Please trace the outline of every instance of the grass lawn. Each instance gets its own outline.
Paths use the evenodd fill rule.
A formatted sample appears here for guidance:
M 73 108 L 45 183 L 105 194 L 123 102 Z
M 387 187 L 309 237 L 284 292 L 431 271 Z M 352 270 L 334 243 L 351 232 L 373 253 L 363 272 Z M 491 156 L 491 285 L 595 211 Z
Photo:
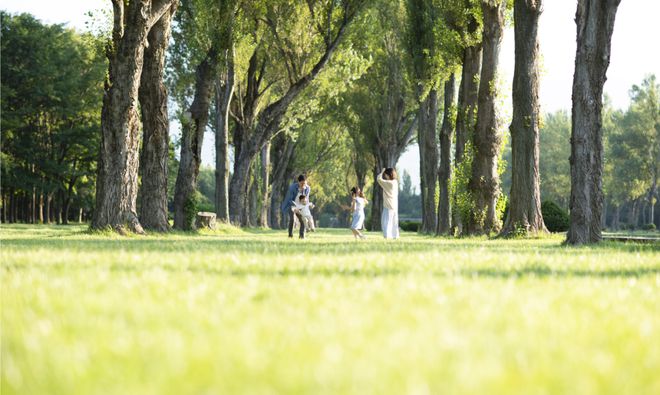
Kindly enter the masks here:
M 386 243 L 374 232 L 365 242 L 355 242 L 346 230 L 321 230 L 304 240 L 288 240 L 284 231 L 240 231 L 228 229 L 211 233 L 132 237 L 85 233 L 82 226 L 0 226 L 2 302 L 2 394 L 337 394 L 660 394 L 660 245 L 606 242 L 594 247 L 562 247 L 562 235 L 532 240 L 442 239 L 404 233 L 401 240 Z

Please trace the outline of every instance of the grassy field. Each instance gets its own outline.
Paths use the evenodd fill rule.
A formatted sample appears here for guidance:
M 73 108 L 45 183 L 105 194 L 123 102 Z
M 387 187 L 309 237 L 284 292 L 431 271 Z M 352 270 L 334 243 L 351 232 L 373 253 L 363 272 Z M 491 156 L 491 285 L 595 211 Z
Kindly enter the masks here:
M 401 240 L 389 243 L 372 233 L 365 242 L 355 242 L 346 230 L 321 230 L 306 240 L 288 240 L 284 232 L 223 230 L 212 233 L 130 237 L 86 233 L 82 227 L 0 226 L 2 270 L 2 394 L 441 394 L 660 394 L 660 245 L 605 242 L 595 247 L 562 247 L 560 235 L 534 240 L 437 239 L 404 233 Z

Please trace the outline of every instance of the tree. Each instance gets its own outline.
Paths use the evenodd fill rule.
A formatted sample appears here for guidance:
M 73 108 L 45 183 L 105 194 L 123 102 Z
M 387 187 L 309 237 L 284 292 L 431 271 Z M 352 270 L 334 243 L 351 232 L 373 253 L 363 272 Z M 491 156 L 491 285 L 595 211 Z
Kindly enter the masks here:
M 539 131 L 540 115 L 539 92 L 539 66 L 538 21 L 542 11 L 542 0 L 514 0 L 515 65 L 513 81 L 513 119 L 510 127 L 512 143 L 512 182 L 509 199 L 509 211 L 501 235 L 517 234 L 522 230 L 527 233 L 547 232 L 541 210 L 539 163 Z
M 570 244 L 581 244 L 599 242 L 602 238 L 601 212 L 603 203 L 602 180 L 603 165 L 602 134 L 602 93 L 610 58 L 611 40 L 616 12 L 621 0 L 579 0 L 576 13 L 577 37 L 577 45 L 573 83 L 572 103 L 571 166 L 571 184 L 570 213 L 571 221 L 566 241 Z
M 164 232 L 169 229 L 167 198 L 168 165 L 169 153 L 169 130 L 168 97 L 167 90 L 163 82 L 165 63 L 165 56 L 169 41 L 171 29 L 171 21 L 177 7 L 178 2 L 172 2 L 170 7 L 151 28 L 147 36 L 148 44 L 144 54 L 144 60 L 138 96 L 142 113 L 143 134 L 140 167 L 141 182 L 140 191 L 140 208 L 139 217 L 141 225 L 146 229 Z
M 472 139 L 476 124 L 477 114 L 477 108 L 482 52 L 480 19 L 477 14 L 479 7 L 475 6 L 471 0 L 466 0 L 464 4 L 467 12 L 467 26 L 464 37 L 465 47 L 462 52 L 461 61 L 462 65 L 461 78 L 457 103 L 455 142 L 454 169 L 458 171 L 463 164 L 466 147 L 466 143 Z M 462 234 L 462 217 L 459 210 L 455 209 L 452 214 L 452 234 Z M 453 206 L 457 208 L 458 202 L 456 190 L 453 197 Z
M 60 25 L 44 25 L 29 14 L 13 16 L 0 11 L 2 31 L 2 98 L 1 102 L 2 144 L 2 221 L 49 222 L 69 223 L 71 208 L 91 210 L 87 203 L 89 186 L 94 187 L 95 177 L 91 174 L 96 166 L 103 75 L 107 66 L 103 55 L 101 39 L 89 33 L 81 34 Z
M 434 30 L 435 25 L 439 22 L 437 7 L 430 0 L 408 0 L 409 31 L 408 46 L 412 59 L 414 75 L 416 80 L 419 105 L 418 114 L 417 140 L 420 156 L 420 180 L 422 207 L 422 223 L 420 231 L 427 233 L 436 232 L 436 193 L 438 170 L 438 135 L 437 130 L 438 118 L 438 85 L 435 66 L 439 50 Z
M 233 45 L 231 49 L 226 50 L 224 57 L 225 63 L 221 74 L 216 81 L 215 109 L 216 119 L 215 136 L 216 162 L 215 179 L 216 183 L 215 206 L 218 221 L 229 222 L 229 168 L 230 164 L 229 159 L 229 111 L 231 99 L 233 95 L 235 82 L 234 77 L 235 72 L 234 67 L 234 50 Z M 232 35 L 230 32 L 230 40 L 233 40 Z
M 280 52 L 283 56 L 289 82 L 279 98 L 273 101 L 260 111 L 253 107 L 255 100 L 243 101 L 252 107 L 242 109 L 243 114 L 250 114 L 249 118 L 242 118 L 234 135 L 235 153 L 234 170 L 229 189 L 229 210 L 232 223 L 242 223 L 244 219 L 250 169 L 255 157 L 279 129 L 283 118 L 291 103 L 302 93 L 327 65 L 344 37 L 346 29 L 364 4 L 364 0 L 355 0 L 338 3 L 332 0 L 307 1 L 305 6 L 295 6 L 285 1 L 264 4 L 264 9 L 255 7 L 256 18 L 265 24 L 272 35 L 274 50 Z M 300 59 L 296 52 L 287 51 L 288 43 L 279 39 L 279 35 L 283 33 L 282 29 L 288 23 L 297 24 L 298 28 L 314 32 L 313 45 L 308 48 L 313 52 L 320 47 L 320 55 L 311 67 L 301 67 L 297 64 Z M 257 56 L 264 58 L 267 54 L 259 53 L 257 45 L 248 72 L 248 90 L 258 88 L 265 71 L 265 60 L 258 61 Z M 259 96 L 263 93 L 256 89 L 253 96 Z
M 100 148 L 95 212 L 92 227 L 98 229 L 110 227 L 121 233 L 128 229 L 137 233 L 145 233 L 137 217 L 136 207 L 138 184 L 139 149 L 140 137 L 140 122 L 137 105 L 140 82 L 144 60 L 145 43 L 150 30 L 173 5 L 174 0 L 140 0 L 128 2 L 113 0 L 113 21 L 112 40 L 107 49 L 107 55 L 109 62 L 108 79 L 106 83 L 101 119 L 102 134 Z
M 451 160 L 451 143 L 455 120 L 456 108 L 454 104 L 455 88 L 455 78 L 453 73 L 445 83 L 444 88 L 444 112 L 442 125 L 440 133 L 440 144 L 441 150 L 440 155 L 441 161 L 438 173 L 440 192 L 437 215 L 437 225 L 436 234 L 451 234 L 450 190 L 450 181 L 452 173 Z
M 473 205 L 472 212 L 467 224 L 467 234 L 486 234 L 499 231 L 501 225 L 497 213 L 497 203 L 500 195 L 498 169 L 498 158 L 501 142 L 500 127 L 496 109 L 496 79 L 499 53 L 503 32 L 506 7 L 506 0 L 483 0 L 482 4 L 483 22 L 483 56 L 479 90 L 476 129 L 473 139 L 474 156 L 471 169 L 471 175 L 468 187 Z
M 188 0 L 181 3 L 181 10 L 177 18 L 177 29 L 172 33 L 175 39 L 174 58 L 171 66 L 179 73 L 170 83 L 178 89 L 178 102 L 180 110 L 181 133 L 180 162 L 175 186 L 174 203 L 174 228 L 188 230 L 193 228 L 197 210 L 196 193 L 204 134 L 210 119 L 210 111 L 214 90 L 219 78 L 219 65 L 224 61 L 233 63 L 232 53 L 235 16 L 238 11 L 236 0 Z M 220 95 L 216 117 L 226 112 L 231 96 L 223 91 Z M 220 129 L 218 133 L 224 132 L 224 121 L 220 120 Z
M 367 16 L 367 23 L 371 30 L 363 29 L 364 47 L 370 49 L 373 62 L 369 69 L 349 92 L 345 96 L 347 113 L 346 117 L 347 127 L 355 144 L 362 155 L 369 154 L 373 159 L 372 177 L 373 181 L 384 167 L 394 167 L 402 154 L 413 139 L 417 124 L 418 103 L 412 82 L 413 77 L 406 61 L 406 38 L 404 28 L 405 8 L 402 2 L 383 2 L 382 6 L 371 9 Z M 382 207 L 382 188 L 374 187 L 372 192 L 370 220 L 368 226 L 372 230 L 379 230 Z

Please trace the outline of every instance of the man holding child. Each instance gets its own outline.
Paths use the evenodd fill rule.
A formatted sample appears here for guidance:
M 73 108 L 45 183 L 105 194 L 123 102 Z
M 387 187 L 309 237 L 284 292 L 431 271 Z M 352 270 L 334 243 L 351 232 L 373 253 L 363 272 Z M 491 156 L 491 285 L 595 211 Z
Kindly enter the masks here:
M 301 204 L 300 198 L 304 196 L 306 201 L 305 203 L 310 202 L 309 197 L 311 190 L 310 186 L 307 183 L 304 175 L 298 175 L 298 181 L 291 184 L 288 189 L 284 201 L 281 206 L 282 212 L 284 216 L 288 217 L 289 222 L 288 225 L 288 234 L 289 238 L 293 237 L 294 214 L 297 217 L 300 224 L 299 235 L 301 239 L 305 239 L 305 220 L 300 210 L 292 210 L 296 207 Z

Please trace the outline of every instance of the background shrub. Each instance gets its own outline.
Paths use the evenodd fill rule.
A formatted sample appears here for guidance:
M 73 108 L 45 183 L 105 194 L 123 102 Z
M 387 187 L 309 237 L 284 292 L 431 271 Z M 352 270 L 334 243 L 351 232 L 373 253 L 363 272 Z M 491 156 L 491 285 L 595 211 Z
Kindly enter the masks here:
M 564 232 L 568 230 L 570 222 L 569 214 L 555 203 L 551 201 L 544 201 L 541 206 L 543 219 L 545 224 L 549 231 L 554 232 Z
M 418 232 L 421 226 L 421 222 L 413 221 L 402 221 L 404 222 L 400 222 L 400 227 L 402 231 L 414 232 Z

